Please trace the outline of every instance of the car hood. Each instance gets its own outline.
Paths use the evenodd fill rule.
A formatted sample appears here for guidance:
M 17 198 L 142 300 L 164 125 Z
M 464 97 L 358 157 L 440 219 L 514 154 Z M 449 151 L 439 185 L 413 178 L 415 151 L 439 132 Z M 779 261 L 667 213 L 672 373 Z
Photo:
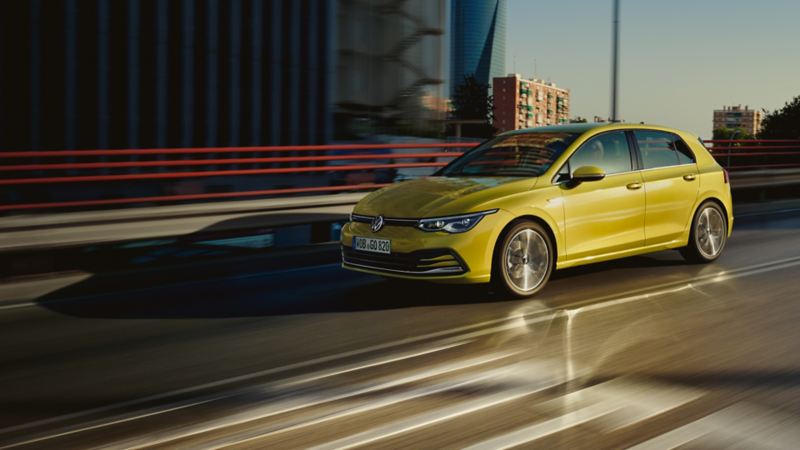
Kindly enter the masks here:
M 420 218 L 474 212 L 492 208 L 491 201 L 503 197 L 534 188 L 537 178 L 503 177 L 436 177 L 423 178 L 397 183 L 367 195 L 356 205 L 354 212 L 358 214 L 371 215 L 381 215 L 398 218 Z

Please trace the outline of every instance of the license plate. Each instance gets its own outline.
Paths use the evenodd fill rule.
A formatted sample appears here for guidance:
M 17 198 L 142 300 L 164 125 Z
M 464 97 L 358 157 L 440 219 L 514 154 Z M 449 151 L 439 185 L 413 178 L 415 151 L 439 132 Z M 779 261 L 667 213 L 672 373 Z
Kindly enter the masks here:
M 353 237 L 353 247 L 355 250 L 367 252 L 387 254 L 391 254 L 391 244 L 390 240 L 364 237 Z

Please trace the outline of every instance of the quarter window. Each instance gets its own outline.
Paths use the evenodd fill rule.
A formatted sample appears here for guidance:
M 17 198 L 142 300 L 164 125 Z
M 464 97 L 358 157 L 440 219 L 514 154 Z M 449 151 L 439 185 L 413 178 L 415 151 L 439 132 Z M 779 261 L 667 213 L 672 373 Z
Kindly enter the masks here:
M 681 139 L 676 137 L 675 146 L 676 150 L 678 153 L 679 164 L 692 164 L 696 162 L 695 158 L 693 153 L 686 143 Z
M 676 135 L 669 133 L 658 131 L 633 131 L 642 157 L 644 169 L 648 169 L 678 165 L 685 164 L 691 164 L 695 162 L 695 158 L 692 152 L 686 143 Z
M 595 166 L 604 170 L 606 174 L 612 174 L 632 171 L 632 167 L 630 151 L 626 136 L 624 131 L 608 132 L 592 138 L 583 144 L 571 157 L 569 161 L 569 168 L 571 172 L 582 166 Z

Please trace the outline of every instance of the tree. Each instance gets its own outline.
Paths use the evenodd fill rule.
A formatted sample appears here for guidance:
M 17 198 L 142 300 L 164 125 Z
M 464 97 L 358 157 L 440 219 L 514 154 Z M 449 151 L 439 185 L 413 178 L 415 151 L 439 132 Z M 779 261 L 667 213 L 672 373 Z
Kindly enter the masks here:
M 733 128 L 721 127 L 713 130 L 713 140 L 727 140 L 738 139 L 736 140 L 754 139 L 755 137 L 741 128 Z
M 762 123 L 761 131 L 758 136 L 763 139 L 800 139 L 800 95 L 787 103 L 779 110 L 767 114 Z
M 486 123 L 466 124 L 462 125 L 462 134 L 466 136 L 488 138 L 493 136 L 497 131 L 491 124 L 493 117 L 493 97 L 488 95 L 489 86 L 479 83 L 473 75 L 464 76 L 464 82 L 456 87 L 452 103 L 454 109 L 453 114 L 454 118 L 458 120 L 482 120 Z

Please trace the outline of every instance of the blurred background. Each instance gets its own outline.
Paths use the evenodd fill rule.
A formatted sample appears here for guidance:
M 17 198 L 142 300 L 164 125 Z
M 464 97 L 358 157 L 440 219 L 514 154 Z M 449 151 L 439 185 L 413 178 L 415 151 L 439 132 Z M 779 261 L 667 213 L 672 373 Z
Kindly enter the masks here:
M 26 204 L 142 197 L 113 205 L 152 203 L 153 197 L 200 194 L 298 188 L 377 184 L 431 173 L 442 157 L 342 160 L 349 148 L 285 149 L 279 154 L 275 146 L 371 144 L 428 144 L 479 141 L 502 131 L 575 122 L 619 120 L 665 124 L 688 130 L 706 139 L 797 139 L 796 73 L 800 70 L 796 31 L 790 19 L 800 11 L 794 2 L 772 1 L 762 7 L 748 2 L 637 2 L 620 8 L 619 115 L 612 118 L 612 3 L 571 1 L 563 5 L 523 0 L 302 0 L 296 1 L 16 0 L 3 3 L 0 54 L 4 63 L 0 80 L 0 148 L 3 152 L 2 178 L 30 180 L 7 184 L 0 198 L 5 203 Z M 273 169 L 308 165 L 349 166 L 370 161 L 362 170 L 227 173 L 168 176 L 164 172 L 236 169 Z M 137 177 L 83 179 L 80 183 L 57 178 L 119 174 Z M 366 149 L 373 155 L 403 153 L 396 147 Z M 413 153 L 438 154 L 441 147 L 424 147 Z M 335 156 L 334 160 L 295 159 L 304 156 Z M 154 152 L 182 148 L 196 151 Z
M 795 448 L 800 440 L 797 268 L 800 264 L 800 3 L 794 1 L 384 0 L 7 0 L 0 3 L 0 391 L 0 448 L 353 448 L 679 448 Z M 544 291 L 529 300 L 509 299 L 487 289 L 397 283 L 340 269 L 339 231 L 355 204 L 368 193 L 388 184 L 428 175 L 478 143 L 507 130 L 613 120 L 673 126 L 696 134 L 729 173 L 734 198 L 735 230 L 720 260 L 706 266 L 687 265 L 672 251 L 559 271 Z

